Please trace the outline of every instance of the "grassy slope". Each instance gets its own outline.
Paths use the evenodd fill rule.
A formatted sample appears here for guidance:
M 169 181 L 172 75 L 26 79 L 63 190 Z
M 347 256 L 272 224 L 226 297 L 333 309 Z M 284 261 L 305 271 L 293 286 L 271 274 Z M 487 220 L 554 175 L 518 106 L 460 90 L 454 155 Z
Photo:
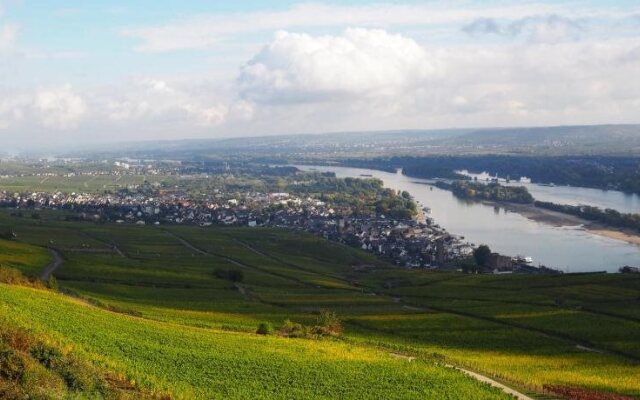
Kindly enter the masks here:
M 435 353 L 457 363 L 532 389 L 539 389 L 545 384 L 561 384 L 640 396 L 640 369 L 633 359 L 640 356 L 637 345 L 640 280 L 632 276 L 609 275 L 533 276 L 471 276 L 402 270 L 387 267 L 367 254 L 306 235 L 293 234 L 277 230 L 165 228 L 73 224 L 13 218 L 0 214 L 0 228 L 11 225 L 19 234 L 19 240 L 46 245 L 52 227 L 69 233 L 55 237 L 64 241 L 66 263 L 56 274 L 62 287 L 124 312 L 144 317 L 148 323 L 171 324 L 247 333 L 253 331 L 260 321 L 270 321 L 278 326 L 286 317 L 301 322 L 313 321 L 311 313 L 321 308 L 335 309 L 347 323 L 347 338 L 355 343 L 375 343 L 431 358 Z M 213 271 L 219 269 L 243 269 L 245 277 L 240 290 L 230 282 L 215 278 Z M 126 257 L 113 252 L 89 253 L 74 250 L 90 240 L 94 248 L 109 249 L 114 242 Z M 627 355 L 600 354 L 579 349 L 577 343 Z M 176 237 L 186 240 L 199 251 L 184 246 Z
M 440 398 L 457 398 L 461 395 L 482 398 L 507 397 L 452 370 L 422 361 L 411 362 L 391 357 L 388 353 L 373 348 L 334 341 L 299 340 L 182 326 L 171 323 L 157 322 L 106 311 L 59 294 L 36 289 L 0 284 L 0 312 L 4 318 L 16 324 L 53 337 L 64 343 L 75 347 L 85 358 L 94 360 L 111 370 L 122 372 L 146 387 L 174 393 L 176 397 L 239 398 Z

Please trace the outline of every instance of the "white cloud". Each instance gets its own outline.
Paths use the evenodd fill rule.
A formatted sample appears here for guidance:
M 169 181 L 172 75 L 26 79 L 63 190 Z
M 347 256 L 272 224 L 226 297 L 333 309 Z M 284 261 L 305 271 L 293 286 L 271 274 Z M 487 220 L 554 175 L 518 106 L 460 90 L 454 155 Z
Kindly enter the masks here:
M 56 129 L 66 129 L 75 128 L 84 116 L 86 111 L 86 106 L 83 98 L 79 95 L 73 92 L 70 85 L 57 88 L 41 89 L 37 91 L 34 98 L 33 107 L 45 127 Z
M 9 129 L 18 130 L 24 127 L 28 127 L 36 129 L 45 128 L 59 130 L 67 130 L 77 127 L 86 113 L 87 109 L 84 99 L 80 95 L 73 91 L 70 85 L 42 88 L 32 91 L 15 91 L 4 93 L 0 98 L 0 129 Z
M 383 30 L 347 29 L 342 36 L 312 36 L 281 31 L 276 34 L 275 39 L 242 68 L 239 79 L 239 84 L 242 97 L 251 101 L 281 103 L 315 101 L 333 101 L 340 99 L 359 97 L 397 96 L 422 84 L 438 73 L 437 60 L 429 56 L 425 50 L 413 40 L 398 34 L 390 34 Z
M 238 81 L 240 92 L 244 99 L 254 103 L 253 124 L 265 129 L 276 126 L 288 131 L 443 127 L 460 126 L 534 125 L 578 123 L 637 122 L 636 108 L 640 103 L 640 60 L 636 38 L 577 41 L 540 40 L 509 44 L 465 45 L 442 47 L 423 47 L 408 37 L 377 30 L 352 29 L 339 36 L 314 36 L 281 32 L 240 70 Z
M 202 53 L 176 54 L 127 54 L 132 69 L 124 71 L 156 78 L 121 78 L 120 68 L 112 81 L 98 83 L 103 71 L 90 69 L 96 58 L 106 54 L 14 49 L 18 26 L 0 25 L 0 49 L 6 48 L 7 71 L 24 66 L 26 73 L 48 64 L 38 59 L 54 59 L 58 63 L 71 66 L 68 77 L 58 67 L 33 79 L 5 83 L 0 89 L 0 128 L 4 140 L 19 136 L 49 138 L 51 128 L 57 130 L 56 139 L 115 140 L 330 131 L 376 129 L 429 128 L 462 126 L 532 125 L 637 122 L 640 105 L 640 58 L 638 10 L 607 8 L 593 9 L 550 3 L 500 7 L 457 4 L 442 6 L 433 3 L 410 6 L 394 4 L 353 6 L 305 4 L 278 11 L 193 16 L 160 25 L 128 29 L 122 33 L 139 41 L 138 50 L 156 52 L 184 49 L 210 49 Z M 83 89 L 54 83 L 75 78 L 84 81 Z M 178 76 L 176 60 L 198 72 Z M 73 58 L 85 57 L 87 69 L 77 68 Z
M 212 99 L 210 95 L 198 95 L 177 87 L 163 80 L 155 79 L 139 79 L 122 90 L 120 94 L 108 93 L 103 95 L 107 118 L 113 121 L 147 123 L 162 121 L 183 124 L 193 124 L 203 126 L 215 126 L 224 122 L 228 112 L 227 106 Z

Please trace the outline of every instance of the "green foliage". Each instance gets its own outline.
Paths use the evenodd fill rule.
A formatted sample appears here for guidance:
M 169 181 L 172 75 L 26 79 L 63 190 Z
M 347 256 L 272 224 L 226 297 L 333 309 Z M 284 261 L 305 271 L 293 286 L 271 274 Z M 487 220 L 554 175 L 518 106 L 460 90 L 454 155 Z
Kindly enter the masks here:
M 471 256 L 472 257 L 467 257 L 463 259 L 459 262 L 459 265 L 463 272 L 468 273 L 476 273 L 481 271 L 481 268 L 476 261 L 475 257 Z
M 450 184 L 445 182 L 440 181 L 435 184 L 439 188 L 452 191 L 456 197 L 474 200 L 483 200 L 518 203 L 534 203 L 534 198 L 524 186 L 519 187 L 511 186 L 504 186 L 497 183 L 488 183 L 488 184 L 473 182 L 465 180 L 457 180 Z
M 316 323 L 314 330 L 317 334 L 324 336 L 340 336 L 343 332 L 343 328 L 342 323 L 338 316 L 335 312 L 328 310 L 321 310 L 317 318 Z
M 56 276 L 50 275 L 47 279 L 46 283 L 46 287 L 53 290 L 58 290 L 59 288 L 58 283 L 55 277 Z
M 33 347 L 30 352 L 31 356 L 44 366 L 47 368 L 51 369 L 60 367 L 62 365 L 63 355 L 59 350 L 48 345 L 43 343 L 39 343 Z
M 14 382 L 19 381 L 22 379 L 25 373 L 25 364 L 22 358 L 13 350 L 3 346 L 0 342 L 0 377 Z
M 214 273 L 216 277 L 234 282 L 242 282 L 244 279 L 244 274 L 242 270 L 237 269 L 233 269 L 225 270 L 219 269 L 214 272 Z
M 315 325 L 309 326 L 286 319 L 278 331 L 279 335 L 284 337 L 297 338 L 318 339 L 324 337 L 337 337 L 343 334 L 343 329 L 342 323 L 335 312 L 327 310 L 321 310 L 316 319 Z
M 638 366 L 616 352 L 640 358 L 637 321 L 640 317 L 640 275 L 628 274 L 498 275 L 474 275 L 393 268 L 361 251 L 304 234 L 275 229 L 169 227 L 165 228 L 58 223 L 44 218 L 40 223 L 25 218 L 15 227 L 21 240 L 46 246 L 53 235 L 60 246 L 72 250 L 89 241 L 96 252 L 65 250 L 65 265 L 55 272 L 63 294 L 73 290 L 81 300 L 55 292 L 0 284 L 0 314 L 9 321 L 62 341 L 40 340 L 31 344 L 25 334 L 0 335 L 0 339 L 26 361 L 27 371 L 34 365 L 64 391 L 76 387 L 90 387 L 74 391 L 80 397 L 97 392 L 102 378 L 94 383 L 84 380 L 77 370 L 92 371 L 92 362 L 111 368 L 123 386 L 133 380 L 152 391 L 190 398 L 314 398 L 448 398 L 454 386 L 457 397 L 497 397 L 501 395 L 453 371 L 444 370 L 428 360 L 462 365 L 536 392 L 546 383 L 639 396 Z M 18 242 L 0 241 L 0 262 L 37 275 L 50 260 L 47 251 Z M 282 328 L 286 336 L 316 339 L 332 336 L 341 326 L 345 340 L 288 340 L 277 335 L 254 335 L 261 323 Z M 215 277 L 213 270 L 241 270 L 245 278 L 241 286 Z M 35 343 L 46 343 L 54 352 L 37 351 L 38 358 L 52 359 L 57 368 L 48 368 L 30 355 Z M 414 362 L 389 357 L 389 349 L 418 357 Z M 575 343 L 586 343 L 603 353 L 583 351 Z M 206 253 L 197 253 L 176 239 L 176 235 Z M 124 255 L 111 251 L 114 243 Z M 44 382 L 31 377 L 24 382 Z M 62 355 L 56 364 L 55 349 Z M 0 319 L 0 333 L 7 326 Z M 5 222 L 0 211 L 0 230 Z
M 488 245 L 479 245 L 473 252 L 473 256 L 476 263 L 478 265 L 483 267 L 488 265 L 490 254 L 491 256 L 491 251 Z
M 392 190 L 387 189 L 382 192 L 381 198 L 375 202 L 375 209 L 378 214 L 382 214 L 390 218 L 401 219 L 409 219 L 417 213 L 417 205 L 408 194 L 407 192 L 399 194 Z
M 0 302 L 7 307 L 7 317 L 19 321 L 27 321 L 65 338 L 68 342 L 84 349 L 86 355 L 98 355 L 98 362 L 111 366 L 120 374 L 131 377 L 146 387 L 160 391 L 167 390 L 177 397 L 188 398 L 225 398 L 232 399 L 255 398 L 267 399 L 310 398 L 376 399 L 381 397 L 395 399 L 417 396 L 423 398 L 452 398 L 448 388 L 455 387 L 457 395 L 470 396 L 481 399 L 508 398 L 498 390 L 487 387 L 455 371 L 430 363 L 419 361 L 412 363 L 390 357 L 388 352 L 370 346 L 344 343 L 339 341 L 285 340 L 276 336 L 263 336 L 190 327 L 126 316 L 91 307 L 55 293 L 11 286 L 3 286 L 0 291 Z M 55 368 L 47 371 L 58 373 Z
M 273 333 L 274 329 L 271 323 L 267 322 L 261 322 L 258 326 L 256 333 L 262 335 L 269 335 Z
M 17 269 L 8 267 L 4 267 L 0 265 L 0 283 L 5 283 L 17 285 L 29 286 L 36 287 L 40 287 L 41 285 L 38 281 L 25 277 L 22 272 Z
M 287 318 L 283 323 L 283 325 L 279 328 L 278 333 L 281 336 L 292 338 L 308 338 L 312 337 L 312 333 L 310 328 L 302 324 L 293 322 Z

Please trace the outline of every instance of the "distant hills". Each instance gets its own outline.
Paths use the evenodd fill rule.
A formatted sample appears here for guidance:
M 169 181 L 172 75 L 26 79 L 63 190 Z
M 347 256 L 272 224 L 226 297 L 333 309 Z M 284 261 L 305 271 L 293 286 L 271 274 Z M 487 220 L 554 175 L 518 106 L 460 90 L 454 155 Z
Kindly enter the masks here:
M 526 151 L 540 152 L 542 150 L 547 150 L 556 154 L 561 153 L 586 154 L 604 154 L 621 153 L 627 155 L 640 154 L 640 125 L 593 125 L 591 126 L 567 126 L 524 128 L 497 128 L 476 130 L 464 134 L 434 141 L 442 146 L 460 147 L 465 149 L 474 148 L 493 148 L 519 152 Z
M 461 154 L 519 154 L 542 155 L 618 155 L 633 156 L 640 155 L 640 124 L 624 125 L 602 125 L 533 127 L 458 129 L 374 131 L 287 135 L 234 138 L 173 140 L 118 143 L 75 151 L 71 154 L 88 153 L 107 155 L 120 155 L 137 158 L 149 158 L 166 157 L 182 159 L 187 158 L 226 158 L 230 155 L 252 157 L 319 158 L 372 157 L 406 155 Z

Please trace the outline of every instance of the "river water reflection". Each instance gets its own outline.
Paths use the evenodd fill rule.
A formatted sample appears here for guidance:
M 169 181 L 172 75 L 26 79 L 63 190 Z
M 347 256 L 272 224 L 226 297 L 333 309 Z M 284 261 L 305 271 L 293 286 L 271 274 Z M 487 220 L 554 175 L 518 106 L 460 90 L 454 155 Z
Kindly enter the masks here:
M 333 172 L 339 177 L 365 177 L 369 176 L 381 179 L 385 186 L 397 190 L 405 190 L 412 194 L 417 201 L 431 209 L 431 217 L 451 233 L 464 236 L 467 241 L 477 244 L 487 244 L 495 251 L 513 256 L 518 255 L 532 257 L 535 265 L 540 264 L 560 269 L 566 272 L 580 272 L 605 270 L 613 272 L 623 265 L 640 266 L 640 246 L 598 236 L 588 232 L 579 227 L 556 227 L 530 220 L 517 213 L 507 212 L 503 209 L 480 203 L 465 201 L 454 197 L 451 192 L 443 190 L 427 185 L 427 180 L 412 178 L 403 175 L 374 170 L 343 167 L 315 166 L 296 166 L 301 169 Z

